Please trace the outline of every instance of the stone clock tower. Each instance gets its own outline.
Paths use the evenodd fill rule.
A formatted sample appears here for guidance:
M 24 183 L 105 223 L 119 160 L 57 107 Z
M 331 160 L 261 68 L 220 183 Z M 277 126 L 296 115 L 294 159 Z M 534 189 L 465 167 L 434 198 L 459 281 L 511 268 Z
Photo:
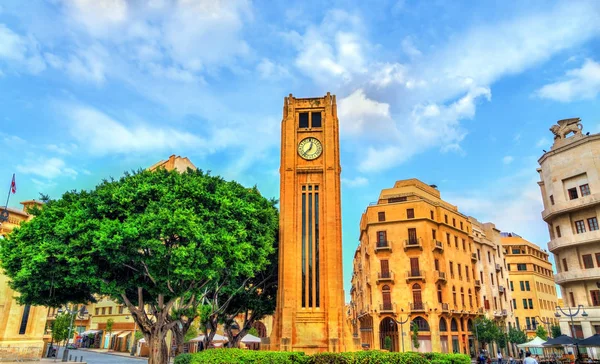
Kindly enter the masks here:
M 303 351 L 307 353 L 324 352 L 338 352 L 346 350 L 344 339 L 344 302 L 342 260 L 341 220 L 339 124 L 335 96 L 328 93 L 325 97 L 313 98 L 295 98 L 290 94 L 284 101 L 281 142 L 279 284 L 271 342 L 272 349 L 286 351 Z

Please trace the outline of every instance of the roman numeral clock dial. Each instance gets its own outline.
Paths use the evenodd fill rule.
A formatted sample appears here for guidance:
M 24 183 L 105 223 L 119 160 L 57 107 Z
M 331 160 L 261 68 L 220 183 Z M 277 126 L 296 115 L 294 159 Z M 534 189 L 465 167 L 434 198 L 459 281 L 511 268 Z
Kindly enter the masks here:
M 307 137 L 301 141 L 298 145 L 298 154 L 303 158 L 307 160 L 313 160 L 317 158 L 321 155 L 322 151 L 322 146 L 321 142 L 317 139 L 313 137 Z

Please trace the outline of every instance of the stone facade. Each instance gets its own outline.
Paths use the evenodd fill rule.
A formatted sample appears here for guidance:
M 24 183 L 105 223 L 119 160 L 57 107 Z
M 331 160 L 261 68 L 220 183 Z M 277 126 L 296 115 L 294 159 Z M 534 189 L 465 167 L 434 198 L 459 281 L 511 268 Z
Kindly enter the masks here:
M 510 283 L 506 286 L 512 293 L 512 304 L 517 328 L 524 330 L 529 338 L 534 338 L 537 326 L 542 325 L 550 333 L 550 327 L 558 324 L 558 320 L 555 316 L 555 307 L 559 304 L 555 286 L 553 268 L 548 258 L 548 253 L 536 245 L 513 233 L 503 233 L 501 241 L 506 253 L 506 261 Z
M 544 153 L 539 160 L 540 187 L 544 206 L 542 217 L 548 226 L 550 236 L 549 249 L 554 255 L 557 268 L 556 283 L 560 285 L 564 304 L 575 312 L 580 305 L 584 308 L 574 317 L 575 335 L 579 337 L 587 337 L 600 332 L 600 232 L 598 226 L 598 217 L 600 210 L 600 168 L 598 162 L 600 158 L 600 134 L 586 135 L 582 133 L 582 128 L 579 118 L 560 120 L 557 126 L 553 126 L 551 130 L 555 135 L 555 141 L 550 151 Z M 562 333 L 571 334 L 570 320 L 562 314 L 560 321 Z M 587 316 L 582 315 L 585 309 Z
M 284 100 L 281 141 L 280 196 L 279 289 L 277 295 L 277 304 L 271 337 L 271 350 L 302 351 L 309 353 L 329 351 L 334 352 L 349 350 L 346 341 L 349 336 L 344 329 L 345 316 L 342 265 L 341 217 L 339 122 L 337 116 L 336 97 L 328 93 L 325 97 L 313 98 L 296 98 L 291 95 Z
M 46 308 L 41 306 L 24 306 L 17 304 L 16 300 L 13 298 L 17 293 L 10 288 L 8 284 L 10 278 L 0 273 L 0 349 L 5 350 L 18 351 L 22 354 L 32 358 L 40 358 L 44 345 L 43 339 L 46 321 Z M 30 206 L 42 204 L 38 201 L 31 200 L 22 202 L 23 210 L 8 208 L 9 215 L 7 221 L 0 224 L 0 238 L 2 238 L 23 222 L 33 218 L 26 211 Z
M 393 188 L 382 190 L 377 202 L 371 203 L 363 214 L 360 223 L 360 242 L 354 256 L 351 295 L 352 300 L 349 309 L 353 332 L 364 348 L 398 351 L 443 352 L 455 352 L 474 354 L 477 350 L 473 328 L 473 319 L 485 313 L 479 279 L 481 269 L 472 236 L 473 231 L 470 218 L 459 212 L 457 207 L 442 200 L 436 187 L 428 185 L 416 179 L 396 181 Z M 414 348 L 409 330 L 411 322 L 417 324 L 419 348 Z M 498 308 L 499 318 L 505 317 L 507 313 Z

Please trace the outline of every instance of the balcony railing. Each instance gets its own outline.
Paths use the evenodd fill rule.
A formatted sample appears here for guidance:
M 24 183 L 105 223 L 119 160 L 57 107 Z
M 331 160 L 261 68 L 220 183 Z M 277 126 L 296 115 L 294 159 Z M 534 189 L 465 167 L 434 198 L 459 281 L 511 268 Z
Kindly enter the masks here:
M 479 260 L 477 258 L 477 254 L 475 253 L 471 253 L 471 260 L 475 261 Z
M 411 280 L 421 280 L 425 281 L 424 271 L 418 270 L 408 270 L 406 274 L 406 278 L 407 282 Z
M 447 303 L 441 303 L 441 311 L 444 312 L 449 312 L 449 304 Z
M 375 247 L 375 252 L 384 251 L 392 251 L 392 242 L 387 240 L 383 241 L 377 241 Z
M 501 265 L 497 263 L 496 262 L 495 267 L 496 271 L 500 271 L 501 269 Z
M 442 242 L 438 240 L 433 240 L 433 250 L 440 250 L 438 251 L 442 252 L 444 251 L 444 247 L 443 242 Z
M 441 281 L 446 282 L 447 278 L 446 277 L 446 272 L 439 271 L 435 271 L 435 272 L 436 281 Z
M 501 311 L 501 315 L 506 317 L 507 315 L 508 317 L 508 313 L 507 309 L 502 309 Z
M 479 280 L 475 280 L 474 283 L 475 287 L 477 288 L 481 288 L 481 281 Z
M 395 310 L 395 304 L 390 302 L 385 303 L 381 304 L 380 305 L 380 312 L 383 313 L 393 313 Z
M 413 302 L 415 303 L 410 303 L 410 311 L 413 312 L 426 312 L 426 304 L 423 302 Z
M 479 314 L 483 314 L 484 313 L 484 309 L 483 307 L 479 307 L 477 310 L 478 315 Z
M 392 271 L 388 271 L 386 272 L 378 272 L 378 274 L 377 283 L 386 282 L 393 282 L 394 280 L 394 274 Z
M 423 250 L 422 239 L 420 238 L 410 238 L 412 239 L 408 239 L 404 240 L 404 249 L 405 251 L 412 248 Z
M 499 287 L 498 285 L 498 290 L 500 294 L 505 293 L 505 287 L 500 285 Z

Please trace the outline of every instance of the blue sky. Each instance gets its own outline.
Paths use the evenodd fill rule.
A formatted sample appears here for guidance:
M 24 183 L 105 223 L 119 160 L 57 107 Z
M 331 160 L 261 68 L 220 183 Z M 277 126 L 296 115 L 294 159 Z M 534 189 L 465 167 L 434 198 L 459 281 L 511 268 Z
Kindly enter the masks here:
M 148 166 L 173 154 L 187 156 L 200 168 L 258 187 L 267 196 L 278 197 L 279 127 L 284 96 L 291 93 L 299 97 L 322 96 L 328 91 L 337 95 L 341 130 L 343 179 L 342 197 L 345 283 L 349 286 L 352 256 L 358 242 L 358 221 L 369 202 L 376 200 L 381 189 L 391 187 L 395 180 L 415 177 L 439 186 L 443 198 L 482 221 L 493 221 L 502 231 L 513 231 L 546 248 L 548 231 L 540 216 L 542 208 L 536 168 L 543 149 L 549 150 L 553 136 L 547 129 L 560 118 L 582 117 L 585 132 L 599 132 L 598 97 L 600 90 L 600 3 L 596 1 L 556 2 L 540 1 L 510 2 L 408 1 L 232 1 L 7 0 L 0 2 L 0 144 L 0 177 L 8 187 L 12 173 L 17 173 L 18 191 L 10 203 L 38 197 L 40 192 L 59 197 L 65 190 L 91 188 L 105 177 Z

